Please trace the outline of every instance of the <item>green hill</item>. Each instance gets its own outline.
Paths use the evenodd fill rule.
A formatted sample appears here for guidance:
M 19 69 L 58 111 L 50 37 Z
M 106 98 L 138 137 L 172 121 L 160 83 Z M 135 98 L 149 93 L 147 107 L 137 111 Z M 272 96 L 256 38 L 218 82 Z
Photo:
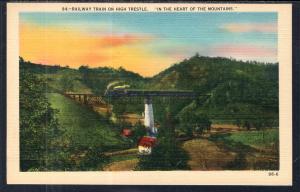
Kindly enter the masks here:
M 88 149 L 89 148 L 98 148 L 99 151 L 103 151 L 115 149 L 118 150 L 124 146 L 119 133 L 107 119 L 90 110 L 90 109 L 79 104 L 78 104 L 62 95 L 54 93 L 47 94 L 47 96 L 52 108 L 57 109 L 59 112 L 57 116 L 60 124 L 60 126 L 64 128 L 65 134 L 70 142 L 75 142 L 76 147 Z
M 117 69 L 106 67 L 90 68 L 86 66 L 82 66 L 78 69 L 72 69 L 68 67 L 64 67 L 57 65 L 51 66 L 31 63 L 30 61 L 24 61 L 20 56 L 20 68 L 29 72 L 45 78 L 47 82 L 48 87 L 47 91 L 54 92 L 59 92 L 61 93 L 70 91 L 72 92 L 89 93 L 93 93 L 103 95 L 105 91 L 108 84 L 114 81 L 120 81 L 129 84 L 133 87 L 140 87 L 139 84 L 144 83 L 144 78 L 138 74 L 133 72 L 128 71 L 122 68 L 121 67 Z
M 20 109 L 21 161 L 21 167 L 23 171 L 46 170 L 101 170 L 108 163 L 113 160 L 103 154 L 107 152 L 124 149 L 134 146 L 132 142 L 120 137 L 118 130 L 126 125 L 121 122 L 113 123 L 109 119 L 94 112 L 86 106 L 80 104 L 62 95 L 66 92 L 89 93 L 103 95 L 108 85 L 113 82 L 119 81 L 129 85 L 133 89 L 170 90 L 192 90 L 200 94 L 196 99 L 162 98 L 158 97 L 153 99 L 155 122 L 159 124 L 159 137 L 168 140 L 161 139 L 162 150 L 158 154 L 157 158 L 171 150 L 177 136 L 191 137 L 196 133 L 200 134 L 213 123 L 235 124 L 248 129 L 257 128 L 258 134 L 241 134 L 221 139 L 238 143 L 248 141 L 252 144 L 258 141 L 259 133 L 263 133 L 263 139 L 270 138 L 266 143 L 270 140 L 278 140 L 277 137 L 265 137 L 264 130 L 269 127 L 271 128 L 278 127 L 278 115 L 279 111 L 278 94 L 278 63 L 271 64 L 239 61 L 233 59 L 196 56 L 173 65 L 151 78 L 144 78 L 136 73 L 128 71 L 122 68 L 116 69 L 106 67 L 90 68 L 82 65 L 79 69 L 72 69 L 68 67 L 54 66 L 48 66 L 31 63 L 20 58 Z M 130 112 L 141 114 L 144 110 L 143 98 L 120 98 L 116 99 L 103 98 L 113 106 L 113 111 L 115 116 Z M 173 155 L 178 156 L 177 151 L 165 156 L 173 160 Z
M 199 111 L 209 115 L 211 119 L 215 119 L 221 121 L 238 121 L 241 119 L 252 119 L 258 116 L 269 119 L 274 120 L 278 119 L 278 64 L 251 62 L 246 62 L 225 58 L 221 58 L 201 57 L 197 55 L 189 59 L 174 65 L 162 72 L 152 78 L 148 86 L 157 89 L 188 89 L 193 90 L 201 94 L 209 94 L 210 96 L 199 103 L 192 103 L 189 107 L 195 111 Z
M 82 82 L 92 89 L 94 93 L 98 94 L 103 95 L 105 91 L 108 84 L 112 82 L 118 81 L 131 85 L 132 88 L 137 88 L 142 86 L 145 80 L 143 77 L 136 73 L 129 71 L 128 71 L 121 67 L 117 69 L 106 67 L 90 68 L 86 66 L 81 66 L 78 71 L 79 71 L 82 76 Z
M 200 94 L 207 94 L 211 96 L 207 97 L 199 97 L 196 101 L 171 99 L 165 104 L 159 99 L 154 99 L 154 104 L 158 104 L 155 109 L 154 113 L 158 121 L 164 117 L 159 118 L 168 104 L 173 103 L 174 112 L 177 114 L 184 108 L 208 115 L 211 120 L 218 122 L 241 123 L 240 121 L 262 118 L 274 125 L 278 124 L 278 63 L 270 64 L 272 63 L 246 62 L 227 58 L 215 57 L 205 57 L 196 55 L 192 57 L 174 65 L 156 75 L 151 78 L 144 78 L 136 73 L 128 71 L 122 68 L 116 69 L 106 67 L 90 68 L 86 66 L 81 66 L 78 70 L 65 67 L 36 65 L 29 62 L 23 62 L 25 67 L 35 73 L 45 76 L 50 90 L 57 92 L 71 91 L 76 92 L 93 93 L 103 95 L 108 84 L 112 82 L 119 81 L 129 84 L 132 88 L 140 89 L 173 90 L 189 89 L 197 92 Z M 142 113 L 143 109 L 143 102 L 140 98 L 133 103 L 127 101 L 115 100 L 111 100 L 116 113 L 131 112 Z

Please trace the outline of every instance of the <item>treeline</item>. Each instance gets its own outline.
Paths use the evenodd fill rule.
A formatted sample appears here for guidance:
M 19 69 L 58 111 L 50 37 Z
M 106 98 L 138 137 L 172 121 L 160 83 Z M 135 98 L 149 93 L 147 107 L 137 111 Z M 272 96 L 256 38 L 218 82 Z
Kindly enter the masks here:
M 90 68 L 87 66 L 81 66 L 80 68 L 79 66 L 79 71 L 82 75 L 82 82 L 93 90 L 94 93 L 98 94 L 103 95 L 105 91 L 108 84 L 115 81 L 119 81 L 132 86 L 133 87 L 142 81 L 143 81 L 143 76 L 142 78 L 139 74 L 129 71 L 125 70 L 124 68 L 120 67 L 117 69 L 106 67 Z
M 278 74 L 278 63 L 259 63 L 254 61 L 250 62 L 239 61 L 232 59 L 218 57 L 214 58 L 196 55 L 193 57 L 176 64 L 157 75 L 152 78 L 148 87 L 153 87 L 156 89 L 167 89 L 172 87 L 178 89 L 189 89 L 199 93 L 209 95 L 206 97 L 199 97 L 198 100 L 190 104 L 187 108 L 191 108 L 195 112 L 201 113 L 207 116 L 213 121 L 223 123 L 233 123 L 240 126 L 261 128 L 265 126 L 274 127 L 278 126 L 278 109 L 279 104 L 278 95 L 279 91 Z
M 22 68 L 22 69 L 27 71 L 30 72 L 38 74 L 53 74 L 65 69 L 74 70 L 72 69 L 71 69 L 67 66 L 62 67 L 64 66 L 56 65 L 51 66 L 40 64 L 36 64 L 29 61 L 25 61 L 22 57 L 19 57 L 20 68 L 21 66 Z
M 172 66 L 151 78 L 143 78 L 139 74 L 125 70 L 124 68 L 113 69 L 108 67 L 90 68 L 83 65 L 78 70 L 68 69 L 74 72 L 62 74 L 61 81 L 55 83 L 61 86 L 55 86 L 65 90 L 76 91 L 81 84 L 91 89 L 92 93 L 103 95 L 108 85 L 113 82 L 119 81 L 129 85 L 133 88 L 140 89 L 165 90 L 192 90 L 199 93 L 200 96 L 194 101 L 174 98 L 157 98 L 153 99 L 154 107 L 154 115 L 159 124 L 166 118 L 162 112 L 171 102 L 175 107 L 175 112 L 177 116 L 182 115 L 188 111 L 193 111 L 196 113 L 208 118 L 211 122 L 235 124 L 244 128 L 255 127 L 259 129 L 262 127 L 278 127 L 279 102 L 278 95 L 279 90 L 278 75 L 278 63 L 261 63 L 253 61 L 246 62 L 233 59 L 218 57 L 207 57 L 196 55 Z M 114 106 L 113 110 L 117 115 L 126 112 L 139 113 L 143 113 L 143 99 L 112 99 L 106 100 Z M 33 71 L 45 71 L 46 66 L 37 66 L 33 64 L 25 65 Z M 66 70 L 66 68 L 49 67 L 53 72 L 56 70 Z M 74 82 L 78 84 L 73 86 Z
M 159 169 L 168 170 L 177 165 L 179 169 L 186 169 L 186 155 L 180 149 L 178 145 L 174 145 L 177 132 L 191 137 L 195 133 L 201 134 L 204 130 L 209 130 L 212 123 L 226 123 L 235 124 L 240 127 L 262 129 L 268 127 L 278 127 L 279 111 L 279 92 L 278 63 L 271 64 L 267 63 L 249 62 L 238 61 L 233 59 L 204 57 L 197 55 L 174 65 L 151 78 L 144 78 L 138 74 L 126 70 L 122 68 L 116 69 L 107 67 L 91 68 L 82 65 L 78 70 L 66 67 L 38 65 L 20 58 L 20 148 L 21 170 L 35 170 L 74 169 L 74 162 L 69 158 L 74 151 L 67 151 L 59 143 L 63 133 L 56 117 L 57 112 L 51 107 L 44 93 L 51 87 L 60 92 L 71 91 L 78 92 L 89 89 L 95 94 L 103 95 L 109 83 L 119 81 L 138 89 L 167 90 L 192 90 L 199 93 L 199 97 L 195 99 L 163 98 L 153 98 L 155 122 L 159 125 L 160 147 L 155 148 L 152 155 L 142 159 L 139 168 L 143 170 L 150 170 Z M 116 99 L 106 98 L 113 106 L 113 112 L 118 115 L 128 112 L 141 114 L 144 109 L 143 98 L 128 99 L 130 98 Z M 110 160 L 100 156 L 94 156 L 99 153 L 96 148 L 87 152 L 84 159 L 77 165 L 78 170 L 94 166 L 95 162 L 103 164 Z M 133 139 L 135 143 L 144 134 L 142 125 L 138 125 L 133 128 L 136 133 Z M 172 107 L 171 113 L 165 110 Z M 121 123 L 120 130 L 124 127 Z

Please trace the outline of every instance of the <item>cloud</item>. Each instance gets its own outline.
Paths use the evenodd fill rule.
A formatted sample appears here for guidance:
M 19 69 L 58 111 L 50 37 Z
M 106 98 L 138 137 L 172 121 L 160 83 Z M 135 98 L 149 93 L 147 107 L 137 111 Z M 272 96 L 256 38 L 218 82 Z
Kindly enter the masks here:
M 222 45 L 217 45 L 212 47 L 207 50 L 207 54 L 211 56 L 230 57 L 237 58 L 235 59 L 250 60 L 254 60 L 268 62 L 276 62 L 277 58 L 277 49 L 273 47 L 268 47 L 256 45 L 246 44 L 220 44 Z
M 110 47 L 126 45 L 140 43 L 144 43 L 153 39 L 153 37 L 144 35 L 138 35 L 126 34 L 124 35 L 111 35 L 103 36 L 100 40 L 100 45 L 102 46 L 106 46 Z
M 141 74 L 145 76 L 151 76 L 166 68 L 175 61 L 174 59 L 166 56 L 153 53 L 151 48 L 148 47 L 149 41 L 154 41 L 155 37 L 149 35 L 134 33 L 136 34 L 111 34 L 93 35 L 72 29 L 63 27 L 59 27 L 39 26 L 31 24 L 20 24 L 20 54 L 24 59 L 35 63 L 39 63 L 49 65 L 54 65 L 58 64 L 63 66 L 67 65 L 73 68 L 76 68 L 82 65 L 87 65 L 91 67 L 99 67 L 103 66 L 114 67 L 116 68 L 121 66 L 127 69 Z
M 223 30 L 228 31 L 226 32 L 239 33 L 255 32 L 266 33 L 277 33 L 277 25 L 273 23 L 227 23 L 229 24 L 225 24 L 220 27 Z

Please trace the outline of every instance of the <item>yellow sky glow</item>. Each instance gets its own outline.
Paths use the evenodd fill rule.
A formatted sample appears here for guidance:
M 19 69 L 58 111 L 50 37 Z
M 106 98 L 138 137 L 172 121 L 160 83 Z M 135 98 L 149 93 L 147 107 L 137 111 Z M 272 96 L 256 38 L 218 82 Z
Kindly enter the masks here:
M 101 67 L 105 66 L 117 68 L 121 66 L 128 70 L 136 72 L 144 76 L 153 76 L 169 66 L 177 60 L 174 58 L 166 57 L 155 53 L 145 47 L 146 44 L 151 41 L 155 41 L 155 39 L 151 37 L 138 35 L 122 35 L 124 36 L 108 35 L 98 36 L 78 31 L 65 27 L 38 26 L 31 24 L 20 24 L 20 56 L 29 61 L 42 64 L 68 66 L 73 68 L 77 68 L 82 65 L 87 65 L 90 67 Z

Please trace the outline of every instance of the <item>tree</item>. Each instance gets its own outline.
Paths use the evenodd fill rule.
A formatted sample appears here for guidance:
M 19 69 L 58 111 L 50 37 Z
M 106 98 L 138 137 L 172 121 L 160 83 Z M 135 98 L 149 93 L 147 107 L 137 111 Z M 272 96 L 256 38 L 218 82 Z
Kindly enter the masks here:
M 52 108 L 47 100 L 45 93 L 46 88 L 46 84 L 44 79 L 37 76 L 22 69 L 20 71 L 20 156 L 21 170 L 24 171 L 31 169 L 47 170 L 51 165 L 52 161 L 47 154 L 52 152 L 50 151 L 55 151 L 56 146 L 53 144 L 53 140 L 60 135 L 58 120 L 55 116 L 57 112 Z
M 250 120 L 245 120 L 243 123 L 243 127 L 244 127 L 249 131 L 251 127 L 251 125 L 249 121 Z
M 193 132 L 195 132 L 199 134 L 202 134 L 204 130 L 210 130 L 211 125 L 211 121 L 208 118 L 206 114 L 194 111 L 192 108 L 186 108 L 188 109 L 184 109 L 181 113 L 180 111 L 179 115 L 178 115 L 180 123 L 180 127 L 186 134 L 186 135 L 191 137 L 193 136 Z
M 236 124 L 240 130 L 242 123 L 240 119 L 236 119 L 235 125 Z
M 146 130 L 145 126 L 140 123 L 142 122 L 138 122 L 133 128 L 132 130 L 133 132 L 133 136 L 132 138 L 135 143 L 137 143 L 139 139 L 145 135 L 146 135 Z
M 87 66 L 81 65 L 83 66 L 80 66 L 78 70 L 79 70 L 79 71 L 82 75 L 83 82 L 86 84 L 88 84 L 89 80 L 89 67 Z
M 167 111 L 165 120 L 162 127 L 160 127 L 159 131 L 158 140 L 158 144 L 153 149 L 151 155 L 145 156 L 141 156 L 138 166 L 138 170 L 176 170 L 189 169 L 187 164 L 188 156 L 181 148 L 177 143 L 175 137 L 175 126 L 174 124 L 175 120 L 170 112 Z
M 60 83 L 62 87 L 63 92 L 73 91 L 74 87 L 74 79 L 70 76 L 67 74 L 66 74 L 62 76 L 60 80 Z
M 23 58 L 21 57 L 19 57 L 19 62 L 20 64 L 24 64 L 25 62 Z

